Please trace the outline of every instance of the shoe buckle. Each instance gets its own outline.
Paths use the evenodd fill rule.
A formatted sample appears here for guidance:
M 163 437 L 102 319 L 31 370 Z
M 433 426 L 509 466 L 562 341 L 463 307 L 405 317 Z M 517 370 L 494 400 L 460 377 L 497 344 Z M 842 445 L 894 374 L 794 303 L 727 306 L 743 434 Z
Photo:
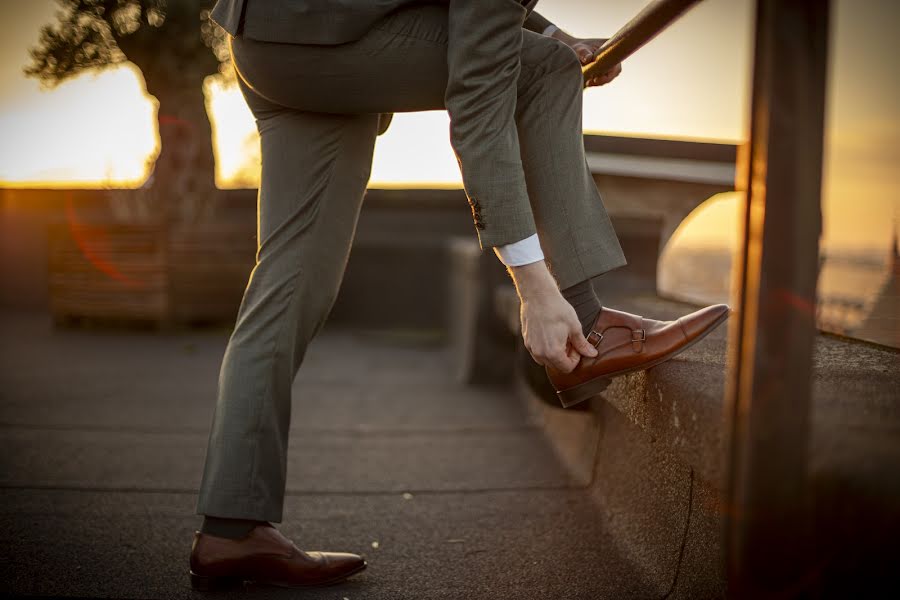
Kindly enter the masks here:
M 632 331 L 632 343 L 633 351 L 637 353 L 641 352 L 643 348 L 643 344 L 646 340 L 646 333 L 644 329 L 637 329 Z
M 592 344 L 593 347 L 597 348 L 602 340 L 603 336 L 602 333 L 596 332 L 595 330 L 591 330 L 589 334 L 586 337 L 587 341 Z M 595 336 L 596 341 L 592 341 L 592 336 Z

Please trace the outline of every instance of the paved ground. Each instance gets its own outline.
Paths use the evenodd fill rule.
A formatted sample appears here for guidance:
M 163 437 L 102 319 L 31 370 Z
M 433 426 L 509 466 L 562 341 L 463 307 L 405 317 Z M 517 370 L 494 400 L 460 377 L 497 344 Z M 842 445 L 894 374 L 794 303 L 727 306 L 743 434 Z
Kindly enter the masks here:
M 366 553 L 370 569 L 341 586 L 301 592 L 259 587 L 235 595 L 243 598 L 414 599 L 442 598 L 579 599 L 645 597 L 627 565 L 607 539 L 587 493 L 569 478 L 519 400 L 506 389 L 462 387 L 452 381 L 442 347 L 330 331 L 316 341 L 296 382 L 284 532 L 301 546 Z M 157 334 L 107 331 L 55 331 L 41 314 L 5 313 L 0 320 L 0 593 L 129 598 L 198 598 L 187 583 L 187 559 L 192 532 L 200 523 L 193 510 L 214 400 L 217 371 L 226 339 L 226 331 Z

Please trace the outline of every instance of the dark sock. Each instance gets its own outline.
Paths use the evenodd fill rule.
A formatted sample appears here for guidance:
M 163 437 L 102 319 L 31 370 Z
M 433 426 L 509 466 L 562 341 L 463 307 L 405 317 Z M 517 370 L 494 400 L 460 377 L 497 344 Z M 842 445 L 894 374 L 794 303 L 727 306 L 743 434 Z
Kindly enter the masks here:
M 591 280 L 587 279 L 561 291 L 562 295 L 573 307 L 582 326 L 583 335 L 587 335 L 590 331 L 602 307 L 601 303 L 594 290 Z
M 268 524 L 268 522 L 248 519 L 238 519 L 204 516 L 200 531 L 213 536 L 234 539 L 238 539 L 244 537 L 255 527 L 262 524 Z

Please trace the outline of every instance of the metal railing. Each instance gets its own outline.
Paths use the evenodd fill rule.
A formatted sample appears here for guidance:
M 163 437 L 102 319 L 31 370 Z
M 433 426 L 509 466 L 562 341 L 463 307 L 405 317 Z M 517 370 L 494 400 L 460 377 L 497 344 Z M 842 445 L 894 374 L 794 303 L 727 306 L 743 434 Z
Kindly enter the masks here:
M 691 8 L 702 0 L 654 0 L 603 44 L 596 54 L 594 61 L 583 67 L 585 81 L 592 77 L 599 76 L 626 59 L 686 13 Z

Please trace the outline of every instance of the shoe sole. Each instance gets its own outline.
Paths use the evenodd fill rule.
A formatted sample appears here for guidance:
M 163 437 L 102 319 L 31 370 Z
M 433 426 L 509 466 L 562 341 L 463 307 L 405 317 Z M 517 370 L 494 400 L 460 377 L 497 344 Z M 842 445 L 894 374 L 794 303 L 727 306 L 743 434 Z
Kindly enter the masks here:
M 236 576 L 203 576 L 190 571 L 191 588 L 197 591 L 225 591 L 243 587 L 245 583 L 267 585 L 289 588 L 297 588 L 320 587 L 337 584 L 366 569 L 367 565 L 363 563 L 361 567 L 332 579 L 310 584 L 296 584 L 261 580 Z
M 647 370 L 671 359 L 690 348 L 702 340 L 731 316 L 729 311 L 723 314 L 696 338 L 683 346 L 651 362 L 600 376 L 571 388 L 556 392 L 563 407 L 568 408 L 600 394 L 609 386 L 613 378 L 639 371 Z

